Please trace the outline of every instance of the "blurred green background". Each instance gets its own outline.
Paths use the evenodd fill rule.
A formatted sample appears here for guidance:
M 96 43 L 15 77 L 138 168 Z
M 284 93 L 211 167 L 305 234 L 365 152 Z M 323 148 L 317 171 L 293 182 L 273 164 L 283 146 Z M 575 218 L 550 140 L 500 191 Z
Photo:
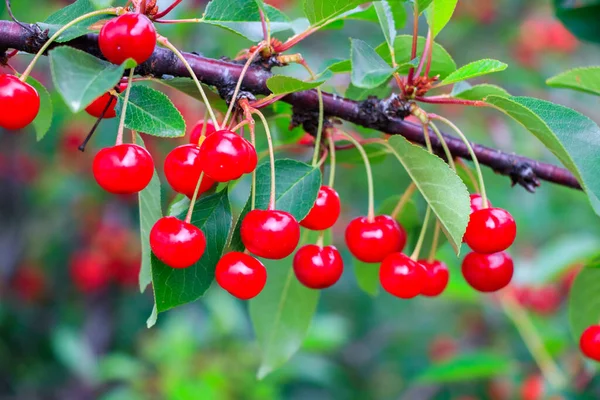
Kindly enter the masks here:
M 76 149 L 95 121 L 86 114 L 72 115 L 57 94 L 53 93 L 55 112 L 51 132 L 38 144 L 32 131 L 20 136 L 0 131 L 0 399 L 424 399 L 483 399 L 600 398 L 600 382 L 594 376 L 595 367 L 584 362 L 570 333 L 565 306 L 570 280 L 581 264 L 599 251 L 600 226 L 583 193 L 545 183 L 532 195 L 519 187 L 511 188 L 509 179 L 485 170 L 486 185 L 493 204 L 510 210 L 520 227 L 516 244 L 511 248 L 516 270 L 513 287 L 534 293 L 523 305 L 563 373 L 568 376 L 569 388 L 559 393 L 543 378 L 517 330 L 493 296 L 481 296 L 467 286 L 460 274 L 460 263 L 446 244 L 438 253 L 451 269 L 451 285 L 441 298 L 401 301 L 383 293 L 373 298 L 359 289 L 352 273 L 353 264 L 343 243 L 343 230 L 348 220 L 367 211 L 366 181 L 361 164 L 345 163 L 339 170 L 336 185 L 344 204 L 343 214 L 333 232 L 334 242 L 345 256 L 346 270 L 339 284 L 323 292 L 317 314 L 301 351 L 279 370 L 260 381 L 255 380 L 259 357 L 245 306 L 214 285 L 202 300 L 161 315 L 157 325 L 149 330 L 144 326 L 153 304 L 149 293 L 139 294 L 136 286 L 140 254 L 136 198 L 111 196 L 97 187 L 91 175 L 91 160 L 97 150 L 114 142 L 117 122 L 105 120 L 84 154 Z M 555 18 L 549 1 L 461 0 L 454 18 L 438 39 L 460 65 L 487 57 L 507 62 L 511 67 L 489 79 L 514 94 L 539 97 L 572 107 L 599 122 L 598 97 L 546 87 L 545 79 L 574 66 L 600 65 L 598 47 L 577 41 Z M 453 119 L 473 141 L 537 159 L 557 163 L 533 136 L 495 111 L 452 107 L 425 108 Z M 348 20 L 342 29 L 321 31 L 296 47 L 317 71 L 328 59 L 349 57 L 349 38 L 360 38 L 375 46 L 384 41 L 378 25 Z M 162 25 L 157 28 L 181 49 L 213 57 L 232 57 L 253 43 L 215 26 Z M 403 192 L 410 181 L 395 159 L 391 158 L 374 164 L 377 204 Z M 26 22 L 41 21 L 69 1 L 13 1 L 14 15 Z M 289 109 L 282 105 L 269 113 L 279 144 L 297 142 L 303 131 L 288 132 Z M 177 92 L 168 93 L 191 127 L 204 116 L 202 105 Z M 147 139 L 159 171 L 167 151 L 185 141 Z M 201 16 L 204 2 L 187 0 L 174 12 L 173 17 Z M 298 0 L 266 1 L 297 17 L 303 16 Z M 231 197 L 239 210 L 248 196 L 249 181 L 237 185 Z M 43 59 L 32 75 L 52 90 L 47 61 Z M 341 76 L 328 83 L 326 90 L 344 94 L 349 78 Z M 19 54 L 10 63 L 21 72 L 32 56 Z M 307 161 L 311 151 L 300 147 L 287 155 Z M 369 137 L 378 133 L 347 124 L 344 129 Z M 165 205 L 175 196 L 164 186 Z M 416 201 L 420 219 L 425 206 Z M 1 4 L 2 20 L 9 17 Z M 412 31 L 410 20 L 402 33 Z M 288 73 L 303 73 L 291 66 Z M 171 1 L 158 1 L 164 7 Z

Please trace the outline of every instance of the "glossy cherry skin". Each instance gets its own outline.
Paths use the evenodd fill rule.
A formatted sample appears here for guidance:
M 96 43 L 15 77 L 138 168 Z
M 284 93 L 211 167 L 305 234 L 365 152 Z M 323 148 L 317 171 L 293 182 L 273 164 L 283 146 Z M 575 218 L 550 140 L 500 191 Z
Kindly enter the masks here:
M 308 214 L 300 223 L 305 228 L 318 231 L 331 228 L 335 223 L 339 217 L 341 208 L 341 203 L 338 193 L 331 187 L 323 185 L 319 190 L 317 199 L 313 207 Z
M 343 261 L 339 252 L 334 246 L 321 246 L 310 244 L 301 247 L 295 254 L 293 262 L 293 268 L 298 281 L 308 288 L 315 289 L 324 289 L 332 286 L 339 280 L 343 272 Z
M 436 297 L 443 293 L 449 282 L 449 273 L 447 265 L 440 261 L 436 260 L 429 262 L 426 260 L 418 260 L 419 264 L 423 266 L 427 274 L 427 278 L 421 294 L 428 297 Z
M 150 232 L 150 246 L 156 257 L 170 267 L 180 269 L 189 267 L 199 261 L 204 253 L 206 246 L 206 241 L 204 233 L 197 227 L 191 224 L 173 217 L 163 217 L 156 222 Z
M 423 266 L 401 253 L 397 252 L 389 255 L 382 261 L 379 272 L 380 282 L 384 290 L 397 297 L 404 299 L 408 299 L 413 298 L 421 294 L 426 283 L 427 278 L 427 274 Z
M 205 136 L 209 136 L 216 132 L 216 128 L 212 123 L 207 121 L 201 120 L 195 125 L 190 134 L 190 144 L 198 145 L 200 138 L 202 134 L 202 130 L 205 129 Z
M 514 242 L 516 235 L 516 224 L 510 213 L 503 209 L 497 208 L 487 208 L 475 212 L 470 215 L 470 220 L 465 233 L 464 238 L 465 243 L 475 252 L 485 254 L 489 254 L 504 251 Z
M 40 100 L 38 92 L 30 85 L 21 81 L 17 76 L 6 74 L 0 74 L 0 127 L 10 130 L 22 129 L 34 121 L 39 111 L 40 107 Z
M 247 254 L 239 252 L 230 252 L 222 257 L 217 264 L 215 274 L 217 283 L 225 290 L 235 297 L 244 300 L 248 300 L 258 295 L 263 289 L 266 283 L 267 277 L 267 272 L 263 264 L 257 259 Z
M 592 325 L 586 329 L 583 333 L 580 338 L 580 348 L 582 352 L 586 357 L 596 361 L 600 363 L 600 325 Z
M 300 226 L 294 217 L 287 212 L 275 210 L 253 210 L 248 213 L 242 222 L 241 229 L 241 239 L 248 251 L 260 257 L 271 259 L 282 259 L 292 254 L 299 242 L 300 236 Z
M 246 149 L 246 162 L 245 173 L 251 173 L 256 169 L 258 162 L 258 157 L 256 151 L 254 147 L 249 141 L 244 138 L 242 138 L 243 142 L 245 143 Z
M 226 182 L 240 178 L 248 169 L 248 149 L 246 141 L 241 137 L 230 131 L 223 130 L 214 133 L 205 139 L 200 148 L 200 162 L 206 174 L 217 182 Z
M 484 208 L 483 205 L 483 199 L 481 195 L 476 193 L 470 195 L 470 199 L 471 213 L 473 213 L 480 210 Z M 491 203 L 488 198 L 488 207 L 493 207 Z
M 351 221 L 347 227 L 345 233 L 345 237 L 346 243 L 350 251 L 358 260 L 369 263 L 375 263 L 383 261 L 390 254 L 402 251 L 406 243 L 407 236 L 404 230 L 392 217 L 385 215 L 374 217 L 374 222 L 369 222 L 367 217 L 359 217 Z
M 197 145 L 190 144 L 177 147 L 170 152 L 165 159 L 164 170 L 166 178 L 170 185 L 175 191 L 183 194 L 190 198 L 192 198 L 202 171 L 198 156 L 200 151 Z M 199 194 L 209 190 L 216 182 L 205 174 L 200 185 Z
M 513 260 L 507 253 L 502 252 L 491 254 L 482 254 L 471 252 L 464 259 L 462 265 L 462 274 L 469 285 L 478 291 L 487 293 L 497 291 L 505 287 L 510 283 L 514 271 Z
M 151 156 L 147 150 L 140 146 L 133 144 L 122 144 L 100 150 L 94 159 L 93 166 L 93 174 L 98 184 L 105 190 L 111 193 L 118 194 L 131 194 L 136 193 L 144 189 L 149 183 L 152 178 L 154 170 L 154 164 Z
M 130 58 L 134 59 L 138 64 L 144 63 L 152 54 L 156 45 L 156 31 L 152 22 L 144 15 L 137 13 L 128 13 L 122 15 L 107 22 L 102 28 L 100 32 L 98 41 L 101 52 L 107 60 L 115 64 L 121 64 L 126 60 Z
M 110 101 L 111 104 L 108 108 L 103 117 L 105 119 L 110 119 L 116 117 L 116 113 L 115 108 L 117 103 L 117 99 L 111 100 L 113 97 L 109 91 L 92 102 L 85 110 L 88 114 L 98 119 Z M 119 84 L 119 93 L 123 92 L 126 88 L 128 84 Z

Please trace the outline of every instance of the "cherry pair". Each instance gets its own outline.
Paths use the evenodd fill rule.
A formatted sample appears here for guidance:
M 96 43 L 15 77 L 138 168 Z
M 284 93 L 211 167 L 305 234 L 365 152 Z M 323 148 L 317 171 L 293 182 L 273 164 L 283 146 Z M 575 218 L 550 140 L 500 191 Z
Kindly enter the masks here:
M 424 260 L 415 261 L 403 253 L 398 252 L 388 255 L 381 264 L 379 272 L 380 282 L 383 288 L 389 293 L 397 297 L 404 299 L 409 299 L 421 295 L 429 297 L 435 297 L 441 294 L 445 289 L 449 280 L 449 274 L 447 266 L 442 262 L 435 260 L 431 262 Z
M 9 130 L 16 130 L 21 129 L 32 123 L 37 116 L 40 108 L 40 98 L 38 92 L 30 85 L 20 80 L 17 76 L 8 74 L 0 74 L 0 127 Z

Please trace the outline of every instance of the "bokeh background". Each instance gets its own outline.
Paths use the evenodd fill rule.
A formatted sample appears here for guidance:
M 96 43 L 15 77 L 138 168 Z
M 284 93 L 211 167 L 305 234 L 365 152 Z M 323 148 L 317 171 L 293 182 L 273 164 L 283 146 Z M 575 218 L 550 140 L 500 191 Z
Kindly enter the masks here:
M 570 284 L 580 265 L 599 251 L 600 226 L 583 193 L 545 183 L 532 195 L 519 187 L 511 188 L 508 178 L 484 171 L 491 202 L 509 210 L 517 220 L 520 234 L 511 250 L 517 272 L 512 285 L 522 304 L 569 383 L 569 391 L 558 394 L 542 376 L 517 330 L 493 296 L 479 295 L 465 284 L 460 275 L 460 262 L 445 244 L 438 254 L 450 266 L 452 278 L 447 292 L 441 298 L 400 301 L 384 293 L 372 298 L 357 287 L 343 239 L 343 227 L 352 218 L 367 211 L 365 169 L 351 158 L 338 170 L 337 186 L 344 203 L 343 214 L 333 233 L 334 241 L 344 253 L 347 268 L 339 284 L 323 292 L 317 314 L 301 350 L 285 367 L 257 382 L 258 354 L 245 303 L 236 300 L 214 285 L 202 300 L 161 315 L 156 326 L 148 331 L 145 322 L 152 308 L 151 294 L 137 291 L 140 251 L 136 197 L 114 197 L 97 187 L 90 172 L 94 152 L 114 142 L 118 122 L 105 120 L 84 154 L 76 149 L 95 121 L 86 114 L 72 115 L 56 93 L 52 94 L 55 110 L 51 132 L 38 144 L 32 131 L 17 135 L 0 131 L 0 399 L 95 399 L 112 400 L 167 399 L 489 399 L 600 398 L 600 384 L 594 376 L 594 367 L 583 360 L 571 335 L 565 306 Z M 565 104 L 600 122 L 598 97 L 546 87 L 544 79 L 575 66 L 600 65 L 600 53 L 596 46 L 579 42 L 555 20 L 549 0 L 461 0 L 456 15 L 438 39 L 460 65 L 487 57 L 507 62 L 511 67 L 487 80 L 505 87 L 511 94 L 538 97 Z M 431 109 L 454 120 L 472 140 L 541 160 L 557 162 L 533 136 L 495 111 L 451 106 Z M 349 37 L 360 38 L 375 46 L 384 41 L 378 25 L 348 20 L 342 29 L 321 31 L 296 47 L 316 70 L 328 59 L 349 57 Z M 182 25 L 158 27 L 180 48 L 213 57 L 232 57 L 252 43 L 218 27 Z M 403 192 L 410 181 L 392 158 L 374 164 L 377 206 Z M 14 14 L 25 22 L 40 21 L 70 1 L 13 0 Z M 288 132 L 289 110 L 282 106 L 269 114 L 279 145 L 296 143 L 304 134 L 300 129 Z M 191 126 L 205 114 L 202 105 L 177 92 L 167 92 Z M 186 140 L 146 140 L 159 168 L 167 152 Z M 185 0 L 173 16 L 200 17 L 205 2 Z M 267 0 L 295 17 L 302 16 L 300 0 Z M 52 89 L 49 71 L 44 59 L 32 75 Z M 349 82 L 347 77 L 335 77 L 326 89 L 343 94 Z M 232 193 L 238 208 L 247 198 L 248 182 L 244 181 Z M 310 150 L 299 145 L 283 155 L 308 160 Z M 22 71 L 32 56 L 19 54 L 10 64 Z M 367 138 L 378 133 L 346 124 L 345 129 Z M 166 184 L 163 195 L 165 204 L 175 197 Z M 415 216 L 422 218 L 425 206 L 416 200 Z M 3 4 L 0 17 L 9 19 Z M 411 31 L 410 20 L 402 33 Z

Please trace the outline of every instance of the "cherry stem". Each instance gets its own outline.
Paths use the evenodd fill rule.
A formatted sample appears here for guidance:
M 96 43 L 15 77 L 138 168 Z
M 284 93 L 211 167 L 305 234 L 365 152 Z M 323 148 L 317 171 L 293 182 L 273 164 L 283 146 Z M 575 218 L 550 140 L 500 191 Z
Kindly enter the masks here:
M 316 245 L 320 248 L 322 249 L 324 244 L 324 239 L 325 231 L 321 231 L 316 242 Z
M 84 152 L 87 145 L 90 140 L 97 129 L 100 123 L 103 119 L 106 113 L 116 99 L 116 96 L 111 95 L 109 100 L 100 115 L 97 119 L 90 131 L 82 143 L 78 148 L 79 151 Z
M 441 226 L 439 220 L 437 220 L 435 226 L 432 242 L 431 247 L 427 261 L 430 263 L 434 261 L 439 241 L 439 235 L 441 230 Z
M 414 250 L 411 256 L 410 257 L 413 261 L 417 261 L 418 260 L 420 251 L 424 242 L 429 222 L 431 212 L 431 208 L 427 207 L 424 220 L 418 240 Z
M 252 173 L 251 201 L 251 210 L 255 210 L 256 200 L 256 186 L 257 178 L 256 167 Z M 251 143 L 255 149 L 256 145 L 255 124 L 250 124 L 249 128 L 250 132 Z
M 324 122 L 324 108 L 322 91 L 320 87 L 317 87 L 319 114 L 317 131 L 315 139 L 315 147 L 312 162 L 313 167 L 317 165 L 317 162 L 321 145 L 323 128 Z M 316 76 L 312 70 L 303 58 L 299 58 L 298 63 L 301 65 L 308 71 L 310 75 L 312 80 L 316 79 Z
M 118 14 L 124 9 L 120 8 L 111 8 L 95 11 L 81 16 L 71 21 L 63 26 L 53 35 L 48 39 L 36 54 L 20 78 L 21 82 L 25 82 L 31 73 L 35 65 L 39 59 L 46 51 L 53 42 L 64 32 L 71 27 L 80 22 L 95 16 L 101 15 L 112 14 Z
M 247 120 L 245 119 L 239 123 L 231 129 L 230 130 L 234 132 L 235 132 L 240 129 L 249 124 L 251 123 Z
M 429 125 L 436 135 L 442 147 L 444 152 L 447 159 L 447 161 L 451 169 L 456 171 L 456 167 L 453 156 L 452 155 L 445 139 L 438 128 L 437 127 L 432 121 L 431 122 L 430 120 Z
M 422 55 L 415 73 L 415 76 L 418 77 L 420 76 L 426 61 L 428 57 L 427 56 L 432 43 L 432 33 L 430 28 L 428 32 L 424 49 Z
M 153 22 L 164 24 L 170 24 L 189 23 L 200 23 L 204 21 L 204 19 L 193 18 L 192 19 L 188 19 L 168 20 L 156 20 Z
M 339 130 L 339 132 L 345 136 L 347 140 L 351 142 L 357 149 L 361 155 L 364 162 L 367 175 L 368 191 L 368 213 L 367 218 L 369 222 L 373 222 L 375 217 L 374 202 L 374 191 L 373 178 L 371 166 L 368 156 L 361 144 L 349 134 L 343 131 Z
M 328 139 L 330 159 L 330 166 L 328 186 L 332 188 L 334 187 L 335 176 L 336 168 L 336 154 L 335 143 L 333 137 L 333 135 L 329 131 Z
M 413 27 L 413 33 L 411 53 L 411 60 L 415 59 L 417 52 L 418 37 L 419 15 L 419 11 L 418 6 L 415 2 L 413 17 L 414 18 Z M 407 84 L 412 86 L 415 71 L 414 67 L 410 67 L 407 79 Z
M 438 115 L 434 114 L 429 114 L 430 118 L 439 120 L 447 125 L 456 132 L 456 133 L 464 143 L 468 150 L 473 162 L 479 182 L 480 190 L 481 188 L 482 204 L 482 208 L 488 208 L 489 205 L 486 193 L 482 171 L 476 155 L 470 143 L 466 137 L 458 127 L 454 123 L 447 119 Z
M 260 16 L 263 33 L 263 37 L 266 43 L 270 45 L 270 31 L 266 17 L 262 7 L 259 7 L 259 14 Z
M 326 23 L 321 24 L 310 27 L 305 31 L 294 36 L 290 38 L 284 43 L 276 49 L 277 52 L 282 53 L 290 49 L 300 42 L 305 39 L 312 34 L 320 29 L 321 27 L 326 25 L 330 21 L 326 21 Z
M 499 295 L 501 304 L 506 315 L 511 319 L 524 341 L 526 346 L 539 367 L 546 380 L 556 389 L 563 389 L 568 383 L 566 377 L 555 362 L 545 346 L 543 341 L 531 320 L 524 309 L 521 307 L 511 291 L 507 290 L 505 294 Z
M 250 56 L 247 61 L 243 68 L 239 77 L 232 97 L 231 98 L 230 104 L 226 114 L 223 122 L 223 126 L 226 126 L 228 120 L 236 104 L 238 95 L 244 78 L 251 64 L 256 56 L 266 45 L 265 43 L 261 43 L 256 49 Z
M 7 11 L 11 19 L 20 26 L 24 29 L 31 33 L 33 33 L 34 32 L 32 28 L 26 24 L 23 23 L 18 20 L 17 19 L 14 15 L 12 11 L 11 5 L 11 1 L 9 0 L 5 0 L 5 3 Z
M 401 212 L 406 204 L 412 197 L 416 189 L 416 186 L 414 182 L 411 182 L 411 183 L 407 188 L 399 200 L 393 211 L 391 215 L 392 218 L 396 220 L 398 216 Z
M 473 185 L 476 192 L 480 194 L 480 190 L 479 185 L 476 178 L 470 168 L 460 159 L 458 159 L 457 162 L 459 166 L 463 169 L 471 181 Z
M 276 187 L 275 164 L 274 153 L 272 137 L 270 131 L 267 120 L 262 113 L 258 110 L 254 109 L 251 113 L 257 114 L 261 120 L 264 126 L 265 132 L 267 139 L 269 150 L 270 163 L 271 175 L 271 184 L 270 197 L 268 209 L 271 210 L 275 210 L 276 202 Z
M 482 107 L 486 107 L 490 105 L 482 101 L 465 100 L 453 98 L 445 96 L 436 96 L 434 97 L 416 97 L 415 100 L 426 103 L 433 104 L 463 105 L 467 106 Z
M 158 19 L 163 17 L 170 13 L 173 9 L 179 5 L 183 0 L 175 0 L 173 3 L 164 10 L 160 12 L 154 16 L 154 19 Z
M 133 77 L 135 69 L 134 71 L 133 67 L 130 71 L 128 84 L 126 89 L 121 112 L 121 116 L 119 124 L 118 132 L 117 134 L 116 145 L 120 145 L 123 144 L 124 127 L 126 114 L 128 106 L 131 86 L 131 81 Z
M 429 135 L 428 125 L 423 123 L 422 126 L 424 138 L 426 143 L 426 147 L 429 152 L 433 154 L 432 144 L 431 143 L 431 139 Z
M 190 75 L 194 81 L 202 97 L 206 107 L 210 115 L 212 121 L 217 130 L 221 129 L 217 119 L 212 108 L 204 90 L 195 73 L 189 63 L 178 49 L 165 37 L 159 37 L 159 42 L 172 51 L 179 59 L 184 65 L 188 71 Z
M 272 93 L 271 95 L 270 95 L 266 97 L 255 101 L 250 104 L 252 107 L 257 109 L 265 107 L 270 105 L 278 101 L 284 97 L 286 96 L 286 94 L 274 96 Z
M 191 223 L 191 220 L 195 203 L 197 199 L 201 184 L 204 177 L 204 172 L 202 171 L 199 178 L 192 198 L 190 204 L 185 220 L 186 223 Z

